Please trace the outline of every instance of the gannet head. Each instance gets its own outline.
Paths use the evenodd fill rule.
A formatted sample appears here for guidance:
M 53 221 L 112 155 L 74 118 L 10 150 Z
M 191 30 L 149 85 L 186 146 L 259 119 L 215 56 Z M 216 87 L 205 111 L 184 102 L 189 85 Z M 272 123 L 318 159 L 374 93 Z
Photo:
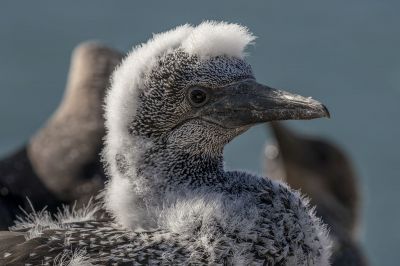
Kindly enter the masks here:
M 273 120 L 294 119 L 307 119 L 328 116 L 326 108 L 317 101 L 267 87 L 256 82 L 251 67 L 245 60 L 245 49 L 255 38 L 246 28 L 237 24 L 207 21 L 197 26 L 184 25 L 163 33 L 154 35 L 147 43 L 135 47 L 114 73 L 106 101 L 106 127 L 108 131 L 106 139 L 106 154 L 110 156 L 109 160 L 115 160 L 117 153 L 129 147 L 133 135 L 144 139 L 161 141 L 190 153 L 207 153 L 220 152 L 225 144 L 254 124 Z

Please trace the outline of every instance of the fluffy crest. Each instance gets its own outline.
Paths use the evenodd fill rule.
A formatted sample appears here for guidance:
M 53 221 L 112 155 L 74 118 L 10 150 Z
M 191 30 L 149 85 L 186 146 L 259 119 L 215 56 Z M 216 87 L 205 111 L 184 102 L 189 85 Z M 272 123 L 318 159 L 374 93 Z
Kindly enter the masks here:
M 218 56 L 222 55 L 243 58 L 245 54 L 244 51 L 247 45 L 254 41 L 255 37 L 246 27 L 236 24 L 222 22 L 206 21 L 195 27 L 188 37 L 183 41 L 182 46 L 183 49 L 190 54 L 198 55 L 199 57 Z

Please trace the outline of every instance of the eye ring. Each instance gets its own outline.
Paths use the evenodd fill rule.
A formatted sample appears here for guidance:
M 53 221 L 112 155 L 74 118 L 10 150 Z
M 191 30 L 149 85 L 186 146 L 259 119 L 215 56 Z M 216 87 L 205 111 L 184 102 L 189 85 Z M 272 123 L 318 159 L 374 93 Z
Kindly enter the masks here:
M 202 106 L 207 103 L 207 102 L 209 98 L 208 92 L 203 88 L 199 87 L 193 87 L 188 90 L 188 99 L 191 105 L 195 107 L 199 107 Z

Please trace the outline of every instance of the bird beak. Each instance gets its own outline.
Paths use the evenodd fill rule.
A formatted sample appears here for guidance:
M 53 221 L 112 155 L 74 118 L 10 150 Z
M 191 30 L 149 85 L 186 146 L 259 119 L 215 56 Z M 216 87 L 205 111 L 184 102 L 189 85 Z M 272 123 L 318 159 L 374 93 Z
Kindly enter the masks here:
M 323 117 L 330 117 L 329 112 L 325 106 L 316 100 L 269 87 L 258 83 L 254 80 L 249 79 L 231 84 L 213 91 L 209 103 L 202 108 L 201 115 L 203 119 L 220 125 L 227 128 L 236 128 L 245 126 L 249 126 L 260 123 L 281 120 L 305 120 Z

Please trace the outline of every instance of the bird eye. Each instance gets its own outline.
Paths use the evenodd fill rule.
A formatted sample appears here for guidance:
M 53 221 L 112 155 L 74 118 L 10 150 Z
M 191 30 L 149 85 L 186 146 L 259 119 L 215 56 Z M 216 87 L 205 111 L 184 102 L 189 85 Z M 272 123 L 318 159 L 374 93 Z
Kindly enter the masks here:
M 196 107 L 199 107 L 203 105 L 207 102 L 208 98 L 208 94 L 207 94 L 206 90 L 198 87 L 194 87 L 190 89 L 189 88 L 189 92 L 188 97 L 191 104 Z

